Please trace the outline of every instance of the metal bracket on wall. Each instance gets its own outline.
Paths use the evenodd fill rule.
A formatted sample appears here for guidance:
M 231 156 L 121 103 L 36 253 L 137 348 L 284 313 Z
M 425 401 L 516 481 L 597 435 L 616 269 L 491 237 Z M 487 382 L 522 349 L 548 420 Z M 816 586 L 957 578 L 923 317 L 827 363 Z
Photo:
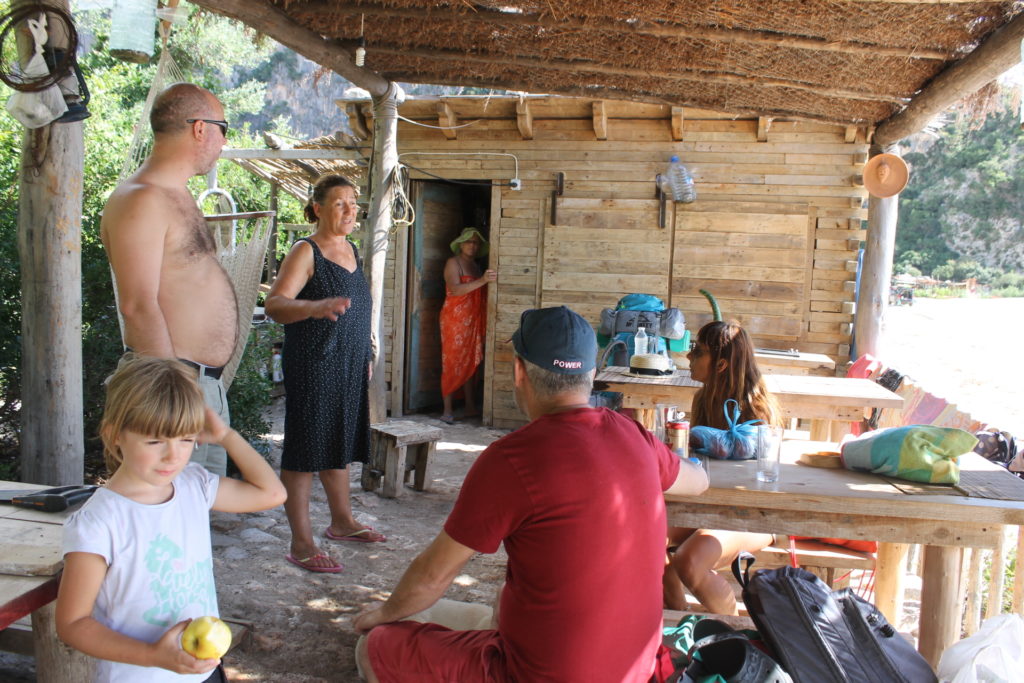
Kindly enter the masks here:
M 659 228 L 663 229 L 666 227 L 667 201 L 667 195 L 663 192 L 661 182 L 661 174 L 656 174 L 656 197 L 659 201 L 658 218 L 658 224 Z
M 553 225 L 557 225 L 557 198 L 563 196 L 565 176 L 564 172 L 558 172 L 556 175 L 556 187 L 552 192 L 550 212 L 550 223 Z

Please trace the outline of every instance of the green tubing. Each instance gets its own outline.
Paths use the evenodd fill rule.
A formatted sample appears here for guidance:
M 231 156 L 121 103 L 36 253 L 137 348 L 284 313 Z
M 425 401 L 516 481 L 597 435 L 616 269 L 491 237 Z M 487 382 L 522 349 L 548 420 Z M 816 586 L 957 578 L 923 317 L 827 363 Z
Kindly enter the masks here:
M 711 293 L 704 289 L 700 289 L 699 292 L 707 298 L 711 306 L 714 321 L 722 321 L 722 316 L 717 301 Z

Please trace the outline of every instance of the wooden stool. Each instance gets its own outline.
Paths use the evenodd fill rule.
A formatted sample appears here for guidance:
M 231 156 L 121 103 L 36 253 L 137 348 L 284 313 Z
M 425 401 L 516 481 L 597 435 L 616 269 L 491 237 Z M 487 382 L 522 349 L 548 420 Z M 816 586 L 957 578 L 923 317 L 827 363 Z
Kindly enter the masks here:
M 441 438 L 443 429 L 408 420 L 389 420 L 388 422 L 371 425 L 371 444 L 370 461 L 363 467 L 361 481 L 362 488 L 370 492 L 382 485 L 382 497 L 394 498 L 400 495 L 411 474 L 415 473 L 413 488 L 419 491 L 428 491 L 430 484 L 426 474 L 435 451 L 435 442 Z

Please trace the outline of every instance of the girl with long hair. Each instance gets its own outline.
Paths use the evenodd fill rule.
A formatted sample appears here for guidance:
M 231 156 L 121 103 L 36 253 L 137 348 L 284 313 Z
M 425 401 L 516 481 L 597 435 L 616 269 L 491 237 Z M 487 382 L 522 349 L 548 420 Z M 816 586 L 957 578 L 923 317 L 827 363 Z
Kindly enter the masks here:
M 694 397 L 691 412 L 691 426 L 707 426 L 725 430 L 728 426 L 723 409 L 726 400 L 735 399 L 739 405 L 742 421 L 759 420 L 769 425 L 782 425 L 782 417 L 777 402 L 766 389 L 763 377 L 756 364 L 753 345 L 748 334 L 737 323 L 716 321 L 704 325 L 698 332 L 696 341 L 688 356 L 692 378 L 704 384 Z M 711 612 L 719 614 L 738 614 L 733 589 L 717 570 L 727 568 L 741 551 L 757 552 L 773 542 L 773 535 L 767 534 L 669 527 L 669 561 L 665 575 L 665 604 L 672 609 L 686 609 L 683 585 Z

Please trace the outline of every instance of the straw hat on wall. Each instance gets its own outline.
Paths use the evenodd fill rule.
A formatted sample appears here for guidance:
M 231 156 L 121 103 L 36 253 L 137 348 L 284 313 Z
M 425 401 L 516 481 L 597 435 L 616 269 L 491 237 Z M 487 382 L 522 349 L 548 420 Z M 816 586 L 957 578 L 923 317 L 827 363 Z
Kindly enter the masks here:
M 884 198 L 894 196 L 903 190 L 909 179 L 909 171 L 905 162 L 899 155 L 885 153 L 874 156 L 866 163 L 863 173 L 863 183 L 868 192 L 875 197 Z

